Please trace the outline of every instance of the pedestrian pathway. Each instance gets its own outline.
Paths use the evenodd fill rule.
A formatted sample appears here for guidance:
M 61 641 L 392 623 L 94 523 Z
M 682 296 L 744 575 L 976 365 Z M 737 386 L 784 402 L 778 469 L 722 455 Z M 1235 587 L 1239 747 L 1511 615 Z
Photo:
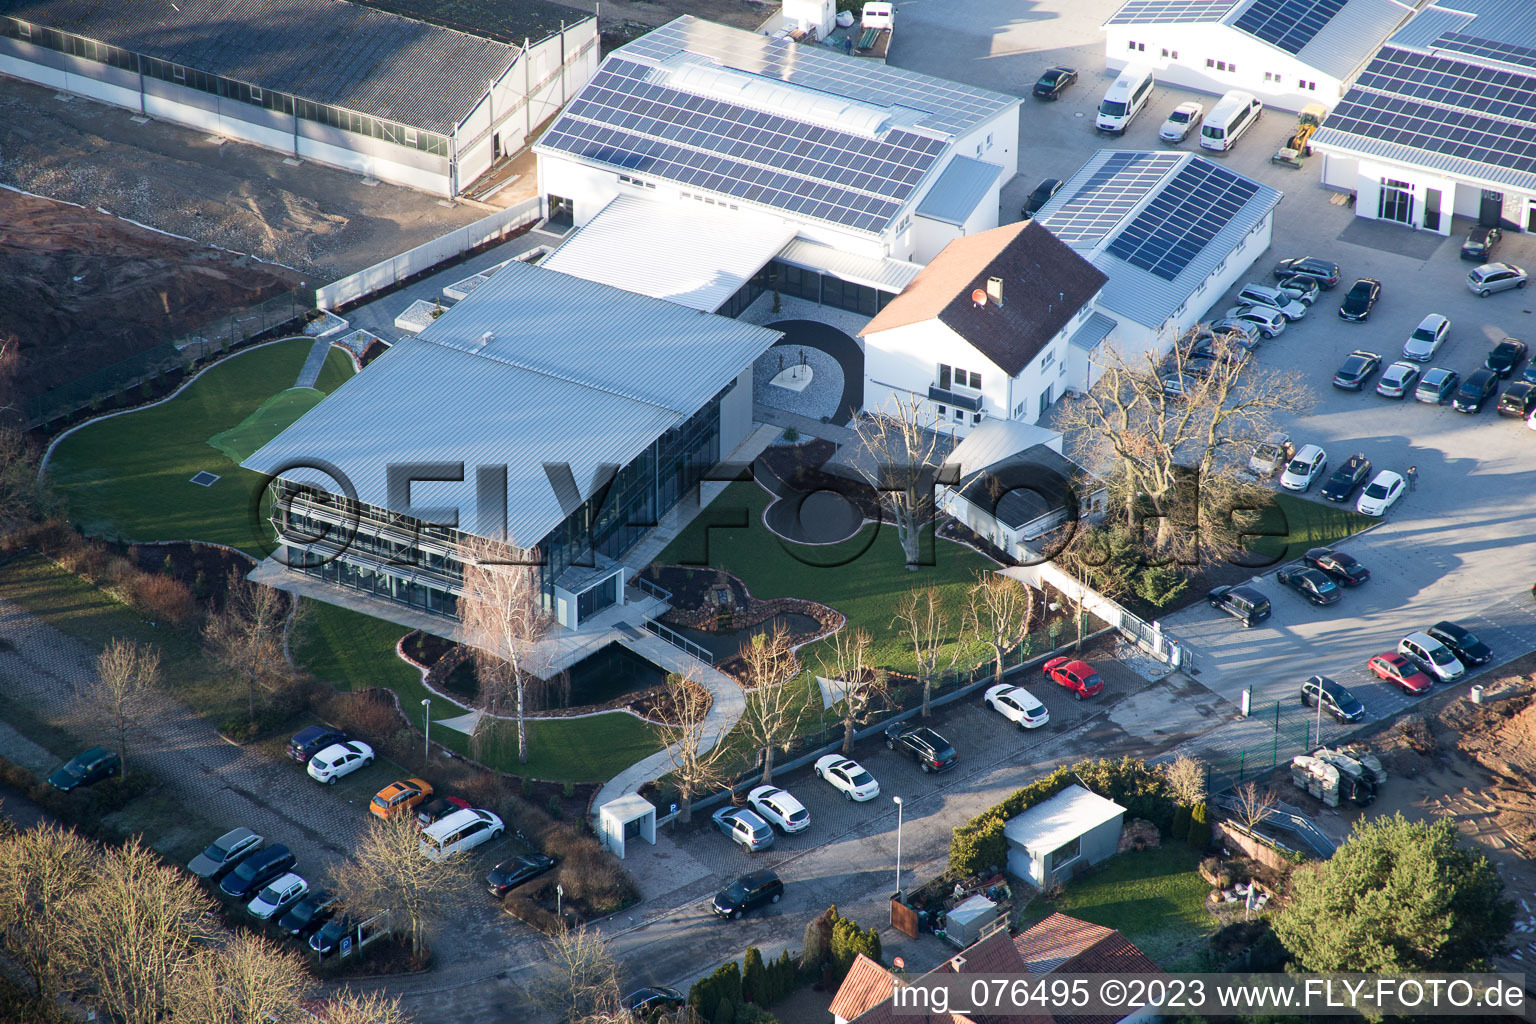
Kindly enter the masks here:
M 331 345 L 330 339 L 321 338 L 316 340 L 299 374 L 294 387 L 299 388 L 314 388 L 326 361 Z

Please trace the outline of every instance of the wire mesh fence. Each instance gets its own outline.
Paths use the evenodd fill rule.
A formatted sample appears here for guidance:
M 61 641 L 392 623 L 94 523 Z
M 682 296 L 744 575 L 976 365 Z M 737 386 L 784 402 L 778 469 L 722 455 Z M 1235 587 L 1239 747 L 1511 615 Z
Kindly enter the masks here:
M 1319 718 L 1318 709 L 1302 706 L 1300 701 L 1277 701 L 1251 708 L 1248 720 L 1250 725 L 1239 744 L 1232 748 L 1209 752 L 1206 757 L 1207 792 L 1214 796 L 1268 773 L 1278 766 L 1290 763 L 1295 755 L 1309 753 L 1321 744 L 1322 727 L 1327 719 Z

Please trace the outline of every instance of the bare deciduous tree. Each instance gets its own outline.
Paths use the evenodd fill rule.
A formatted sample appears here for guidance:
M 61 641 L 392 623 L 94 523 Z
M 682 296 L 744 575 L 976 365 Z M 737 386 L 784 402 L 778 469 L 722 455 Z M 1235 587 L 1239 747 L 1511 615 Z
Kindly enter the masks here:
M 298 1003 L 309 985 L 309 978 L 299 955 L 251 932 L 241 931 L 223 937 L 223 941 L 198 949 L 180 972 L 175 986 L 170 1024 L 285 1024 L 301 1019 Z
M 0 951 L 26 973 L 41 1004 L 51 1006 L 64 989 L 69 973 L 67 961 L 56 953 L 55 945 L 61 932 L 70 929 L 79 901 L 89 901 L 97 849 L 73 831 L 45 821 L 35 827 L 11 831 L 0 838 Z
M 762 783 L 771 783 L 776 750 L 786 749 L 794 737 L 805 713 L 806 705 L 798 689 L 789 687 L 787 679 L 797 665 L 788 629 L 781 623 L 775 623 L 771 633 L 757 633 L 740 650 L 745 667 L 746 707 L 740 723 L 747 736 L 762 753 L 763 765 Z
M 127 746 L 129 733 L 139 727 L 159 686 L 160 654 L 151 644 L 141 646 L 134 642 L 113 638 L 96 660 L 97 677 L 88 691 L 88 697 L 92 705 L 111 720 L 118 739 L 122 778 L 126 779 L 128 772 Z
M 1170 794 L 1176 804 L 1186 807 L 1192 808 L 1204 802 L 1206 798 L 1206 784 L 1205 767 L 1201 761 L 1187 755 L 1181 755 L 1173 761 L 1165 764 L 1162 768 Z
M 842 724 L 844 729 L 843 754 L 850 757 L 853 753 L 855 728 L 867 720 L 874 700 L 888 695 L 889 683 L 886 671 L 874 669 L 870 662 L 871 635 L 864 628 L 844 628 L 832 637 L 834 678 L 829 681 L 837 702 L 842 704 Z
M 618 1019 L 621 1012 L 618 972 L 611 951 L 599 932 L 583 927 L 566 929 L 546 940 L 545 949 L 548 967 L 530 988 L 536 1005 L 560 1024 L 587 1024 L 597 1019 Z
M 718 735 L 706 735 L 706 721 L 713 699 L 693 672 L 682 674 L 669 674 L 667 678 L 667 713 L 665 726 L 658 729 L 658 736 L 672 762 L 679 789 L 681 820 L 684 824 L 691 822 L 692 801 L 697 795 L 722 784 L 726 778 L 720 763 L 729 750 Z
M 430 926 L 455 914 L 455 901 L 477 888 L 477 883 L 460 856 L 434 861 L 421 854 L 422 833 L 416 829 L 413 815 L 395 815 L 387 819 L 370 818 L 367 831 L 352 856 L 332 871 L 333 888 L 354 915 L 389 913 L 393 931 L 409 936 L 414 954 L 420 959 L 426 950 Z
M 1255 829 L 1269 817 L 1278 803 L 1278 797 L 1270 790 L 1261 788 L 1254 782 L 1250 781 L 1237 788 L 1235 792 L 1235 806 L 1234 811 L 1240 822 L 1250 830 Z
M 517 727 L 519 763 L 528 762 L 526 714 L 539 699 L 543 680 L 531 672 L 534 649 L 552 628 L 552 620 L 543 605 L 537 572 L 538 551 L 524 552 L 512 545 L 482 538 L 469 538 L 461 548 L 464 571 L 464 592 L 458 603 L 465 638 L 474 650 L 481 695 L 492 714 L 498 714 L 507 699 L 512 699 Z
M 1027 640 L 1034 611 L 1034 591 L 1023 583 L 996 572 L 981 571 L 967 593 L 968 605 L 965 617 L 965 629 L 972 637 L 992 650 L 995 661 L 994 682 L 1003 682 L 1005 656 Z
M 914 395 L 906 398 L 896 393 L 879 409 L 856 418 L 853 425 L 862 449 L 855 463 L 859 471 L 878 492 L 882 505 L 896 527 L 908 570 L 915 570 L 921 562 L 921 543 L 924 530 L 933 517 L 935 480 L 943 457 L 945 445 L 927 401 Z
M 285 617 L 289 610 L 288 601 L 282 593 L 270 587 L 248 580 L 237 570 L 230 570 L 223 609 L 208 619 L 203 632 L 206 652 L 222 669 L 247 680 L 250 720 L 256 719 L 256 694 L 258 685 L 266 686 L 292 678 L 292 670 L 284 651 Z
M 326 1003 L 324 1010 L 327 1024 L 412 1024 L 412 1018 L 402 1009 L 398 997 L 390 997 L 377 992 L 358 993 L 345 989 Z
M 930 715 L 932 683 L 940 668 L 951 623 L 944 607 L 941 591 L 935 586 L 913 589 L 900 600 L 892 625 L 912 649 L 918 676 L 922 684 L 922 717 Z M 945 667 L 952 666 L 958 657 L 958 649 L 952 651 Z
M 0 536 L 12 526 L 32 518 L 44 506 L 43 491 L 39 483 L 35 448 L 22 430 L 0 423 Z

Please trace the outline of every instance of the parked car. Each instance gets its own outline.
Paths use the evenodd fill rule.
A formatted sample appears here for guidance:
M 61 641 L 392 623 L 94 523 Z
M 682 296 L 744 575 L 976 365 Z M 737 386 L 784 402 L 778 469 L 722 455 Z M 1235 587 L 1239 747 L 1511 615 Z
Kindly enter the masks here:
M 634 1018 L 642 1018 L 653 1013 L 664 1013 L 680 1009 L 686 1002 L 686 996 L 677 989 L 659 986 L 640 988 L 621 999 L 622 1008 Z
M 937 732 L 926 726 L 903 723 L 895 723 L 885 729 L 885 740 L 888 749 L 906 754 L 918 763 L 924 773 L 943 771 L 953 767 L 958 761 L 958 756 L 953 746 Z
M 104 747 L 96 746 L 82 752 L 69 760 L 49 776 L 50 785 L 63 792 L 70 792 L 77 788 L 90 785 L 118 774 L 121 766 L 119 754 Z
M 1405 359 L 1423 363 L 1431 360 L 1444 342 L 1448 334 L 1450 323 L 1447 318 L 1439 314 L 1429 314 L 1421 321 L 1403 347 L 1402 354 Z
M 1201 335 L 1219 335 L 1234 343 L 1250 350 L 1256 349 L 1262 341 L 1262 335 L 1258 327 L 1252 322 L 1236 319 L 1220 318 L 1211 322 Z
M 1524 382 L 1536 384 L 1536 361 L 1528 362 L 1519 379 Z
M 477 808 L 453 812 L 422 831 L 419 847 L 421 853 L 430 860 L 437 861 L 468 852 L 478 846 L 496 840 L 505 831 L 502 819 L 491 811 Z
M 1435 367 L 1426 371 L 1415 390 L 1416 400 L 1430 404 L 1443 404 L 1453 396 L 1460 384 L 1460 375 L 1456 372 L 1445 368 Z
M 1381 654 L 1369 659 L 1368 668 L 1376 677 L 1395 685 L 1412 695 L 1420 695 L 1432 689 L 1432 680 L 1418 668 L 1416 664 L 1406 657 L 1394 651 Z
M 1078 80 L 1078 70 L 1067 66 L 1056 66 L 1047 69 L 1035 83 L 1032 91 L 1034 96 L 1055 101 L 1062 92 Z
M 1026 689 L 1001 682 L 987 689 L 985 699 L 987 706 L 1018 726 L 1021 730 L 1038 728 L 1048 723 L 1049 714 L 1045 706 Z
M 869 772 L 856 762 L 839 754 L 828 754 L 817 760 L 814 767 L 815 774 L 843 793 L 848 800 L 862 802 L 870 800 L 879 795 L 879 784 Z
M 1266 339 L 1272 339 L 1285 331 L 1287 320 L 1280 310 L 1265 306 L 1240 305 L 1227 310 L 1223 315 L 1224 319 L 1241 321 L 1253 324 Z
M 1402 495 L 1407 485 L 1402 476 L 1392 471 L 1384 470 L 1378 473 L 1362 492 L 1356 504 L 1356 509 L 1359 513 L 1375 517 L 1383 516 Z
M 1280 484 L 1284 489 L 1306 492 L 1327 468 L 1327 454 L 1319 445 L 1307 444 L 1297 451 L 1286 467 L 1280 478 Z
M 1403 399 L 1413 392 L 1419 380 L 1420 368 L 1412 362 L 1397 361 L 1388 366 L 1378 381 L 1375 389 L 1377 394 L 1385 397 Z
M 1490 661 L 1493 653 L 1490 647 L 1471 632 L 1456 622 L 1443 619 L 1424 631 L 1427 635 L 1443 644 L 1452 651 L 1463 664 L 1469 666 L 1480 666 Z
M 1168 143 L 1179 143 L 1185 140 L 1189 134 L 1203 119 L 1204 109 L 1201 103 L 1194 101 L 1187 101 L 1179 104 L 1170 113 L 1159 130 L 1159 138 Z
M 1317 281 L 1324 290 L 1332 290 L 1341 280 L 1341 271 L 1336 263 L 1313 257 L 1303 257 L 1283 260 L 1274 268 L 1274 276 L 1282 279 L 1299 276 L 1308 277 Z
M 256 893 L 269 882 L 295 869 L 297 865 L 295 854 L 283 844 L 274 844 L 247 856 L 226 875 L 220 884 L 220 889 L 225 895 L 238 898 L 248 898 Z
M 1378 280 L 1371 278 L 1363 278 L 1356 281 L 1347 292 L 1338 312 L 1339 318 L 1351 322 L 1362 322 L 1367 320 L 1380 296 L 1381 285 Z
M 258 893 L 247 905 L 247 912 L 258 920 L 268 920 L 281 913 L 304 897 L 309 891 L 308 882 L 298 874 L 290 872 L 268 883 Z
M 1508 378 L 1523 362 L 1527 354 L 1527 344 L 1512 338 L 1504 338 L 1493 348 L 1485 359 L 1484 367 L 1497 373 L 1500 378 Z
M 1497 393 L 1499 377 L 1496 373 L 1485 368 L 1478 368 L 1464 380 L 1454 396 L 1452 406 L 1455 411 L 1472 414 L 1478 413 L 1485 403 Z
M 1349 354 L 1334 375 L 1332 382 L 1335 387 L 1346 390 L 1362 390 L 1366 381 L 1378 368 L 1381 362 L 1381 355 L 1364 350 L 1355 350 Z
M 1498 226 L 1478 225 L 1472 226 L 1459 252 L 1462 259 L 1486 263 L 1502 238 L 1502 231 Z
M 315 725 L 304 728 L 292 736 L 287 747 L 288 755 L 300 763 L 307 763 L 313 755 L 330 746 L 345 742 L 349 738 L 344 731 L 323 725 Z
M 1200 386 L 1200 379 L 1196 374 L 1187 372 L 1170 374 L 1162 377 L 1161 382 L 1161 389 L 1164 395 L 1176 400 L 1181 399 L 1196 392 Z
M 542 854 L 530 854 L 515 857 L 497 864 L 487 875 L 487 883 L 490 893 L 498 899 L 505 897 L 511 890 L 534 878 L 546 873 L 556 865 L 555 859 Z
M 772 846 L 775 838 L 772 828 L 753 811 L 747 808 L 738 808 L 727 805 L 718 809 L 711 815 L 711 819 L 719 830 L 734 842 L 753 852 Z
M 1467 284 L 1470 291 L 1482 297 L 1486 297 L 1495 292 L 1525 287 L 1527 280 L 1526 272 L 1521 268 L 1512 264 L 1498 262 L 1485 264 L 1474 269 L 1468 276 Z
M 1300 301 L 1308 307 L 1312 306 L 1320 296 L 1321 288 L 1318 281 L 1314 278 L 1299 276 L 1295 276 L 1281 281 L 1278 286 L 1279 291 L 1292 298 Z
M 770 785 L 754 787 L 748 794 L 748 802 L 761 817 L 787 834 L 799 833 L 809 827 L 811 819 L 808 811 L 801 802 L 786 790 Z
M 392 783 L 377 793 L 371 801 L 369 809 L 373 815 L 382 818 L 388 818 L 404 811 L 408 811 L 424 801 L 433 794 L 433 788 L 431 784 L 419 778 L 412 778 Z
M 1277 581 L 1295 590 L 1314 605 L 1325 606 L 1338 602 L 1342 596 L 1342 590 L 1334 580 L 1320 570 L 1307 566 L 1293 566 L 1282 568 L 1277 574 Z
M 1208 602 L 1211 606 L 1240 620 L 1246 629 L 1268 618 L 1272 612 L 1269 599 L 1256 589 L 1245 586 L 1219 586 L 1209 591 L 1207 596 Z
M 219 837 L 189 862 L 187 870 L 196 877 L 215 881 L 220 879 L 241 861 L 261 847 L 264 838 L 248 828 L 241 827 L 232 830 Z
M 1046 661 L 1042 668 L 1043 673 L 1054 682 L 1070 690 L 1078 700 L 1098 695 L 1105 688 L 1100 674 L 1084 661 L 1063 656 L 1059 656 Z
M 1345 586 L 1356 586 L 1369 580 L 1371 574 L 1365 566 L 1349 554 L 1326 547 L 1320 547 L 1307 550 L 1303 557 L 1305 563 L 1325 573 L 1337 582 Z
M 1253 282 L 1249 282 L 1242 287 L 1237 296 L 1239 302 L 1257 306 L 1265 306 L 1277 309 L 1290 321 L 1296 321 L 1304 318 L 1307 311 L 1307 305 L 1283 289 Z
M 309 948 L 323 958 L 338 952 L 345 937 L 356 934 L 357 922 L 347 916 L 333 917 L 307 939 Z
M 1308 678 L 1301 686 L 1300 697 L 1303 706 L 1314 707 L 1319 706 L 1341 722 L 1354 722 L 1362 720 L 1365 715 L 1365 708 L 1352 692 L 1329 677 L 1317 675 Z
M 467 800 L 454 796 L 438 796 L 417 806 L 414 811 L 418 828 L 424 828 L 457 810 L 469 809 L 471 805 Z
M 1517 381 L 1510 384 L 1500 396 L 1495 410 L 1499 415 L 1526 418 L 1536 411 L 1536 384 L 1521 381 Z
M 773 903 L 779 903 L 785 886 L 773 870 L 761 870 L 742 876 L 715 896 L 712 905 L 712 912 L 729 920 L 744 915 L 752 910 Z
M 1030 219 L 1040 209 L 1059 191 L 1063 184 L 1062 179 L 1052 178 L 1046 178 L 1031 193 L 1021 211 L 1021 219 Z
M 1398 652 L 1416 662 L 1422 669 L 1442 682 L 1452 682 L 1462 677 L 1466 671 L 1465 667 L 1448 646 L 1423 631 L 1414 631 L 1399 641 Z
M 341 907 L 340 897 L 318 888 L 311 888 L 306 896 L 286 912 L 277 922 L 278 930 L 292 937 L 305 939 L 325 925 Z
M 310 757 L 307 766 L 307 773 L 316 781 L 333 785 L 342 778 L 372 763 L 374 756 L 372 747 L 361 741 L 348 740 L 325 748 Z
M 1349 501 L 1357 488 L 1367 480 L 1371 471 L 1371 462 L 1361 453 L 1356 453 L 1348 458 L 1330 477 L 1319 492 L 1322 497 L 1332 502 L 1343 503 Z
M 1290 440 L 1289 435 L 1283 431 L 1273 431 L 1255 446 L 1248 463 L 1249 471 L 1263 478 L 1271 477 L 1286 460 L 1284 455 Z

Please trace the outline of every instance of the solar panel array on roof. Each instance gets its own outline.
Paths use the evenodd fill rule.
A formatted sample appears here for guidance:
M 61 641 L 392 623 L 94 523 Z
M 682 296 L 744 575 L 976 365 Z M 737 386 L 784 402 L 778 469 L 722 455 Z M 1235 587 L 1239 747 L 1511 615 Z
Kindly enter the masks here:
M 1488 40 L 1457 33 L 1444 33 L 1432 44 L 1437 48 L 1466 54 L 1470 56 L 1486 58 L 1504 63 L 1536 69 L 1536 48 L 1507 42 Z
M 1175 153 L 1114 152 L 1060 207 L 1040 217 L 1041 223 L 1060 239 L 1069 244 L 1097 242 L 1133 210 L 1182 157 Z
M 1255 194 L 1259 184 L 1201 159 L 1185 165 L 1120 233 L 1108 248 L 1108 253 L 1171 282 Z
M 1170 22 L 1207 22 L 1220 20 L 1241 0 L 1128 0 L 1105 24 L 1161 23 Z
M 1348 0 L 1255 0 L 1235 21 L 1235 27 L 1293 54 L 1298 53 L 1336 15 L 1344 8 Z

